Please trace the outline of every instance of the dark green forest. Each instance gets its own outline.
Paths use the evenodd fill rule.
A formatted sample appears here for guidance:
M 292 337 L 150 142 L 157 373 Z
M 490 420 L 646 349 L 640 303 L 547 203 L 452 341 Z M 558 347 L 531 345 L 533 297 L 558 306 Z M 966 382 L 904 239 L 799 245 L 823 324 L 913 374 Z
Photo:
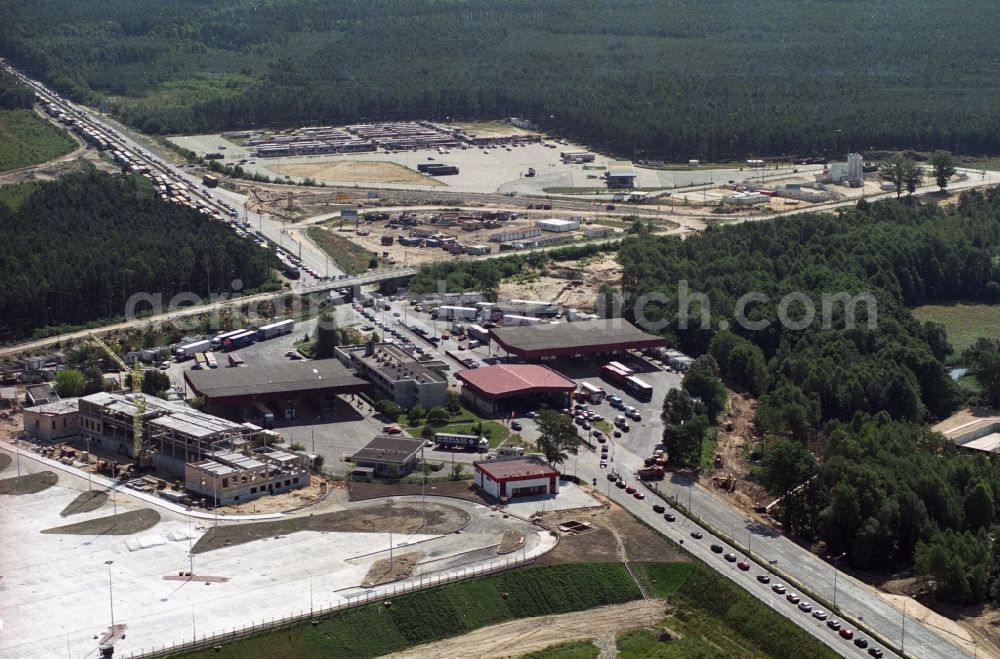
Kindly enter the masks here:
M 710 418 L 719 412 L 712 377 L 717 371 L 728 384 L 761 397 L 755 425 L 766 436 L 765 448 L 755 450 L 756 478 L 777 496 L 814 477 L 810 487 L 781 507 L 781 519 L 791 531 L 809 540 L 822 540 L 832 554 L 846 552 L 845 565 L 888 572 L 913 563 L 942 598 L 964 603 L 1000 600 L 1000 562 L 986 536 L 994 527 L 1000 490 L 1000 464 L 994 456 L 961 454 L 926 424 L 952 414 L 962 403 L 994 403 L 1000 393 L 998 378 L 983 378 L 980 395 L 961 390 L 948 376 L 943 362 L 951 351 L 943 326 L 915 321 L 907 307 L 931 301 L 970 300 L 1000 302 L 1000 191 L 964 193 L 955 207 L 896 201 L 864 203 L 835 215 L 802 216 L 716 228 L 684 240 L 652 236 L 625 240 L 618 257 L 624 267 L 625 315 L 637 318 L 631 300 L 656 291 L 664 301 L 645 305 L 646 321 L 664 321 L 676 345 L 693 354 L 704 354 L 684 380 L 684 390 L 703 401 L 695 405 L 683 392 L 671 391 L 664 406 L 665 441 L 684 447 L 698 459 L 700 442 L 684 430 L 702 413 Z M 844 304 L 833 305 L 829 327 L 822 327 L 820 299 L 824 292 L 871 293 L 875 302 L 875 327 L 868 327 L 869 308 L 859 303 L 854 328 L 845 327 Z M 778 299 L 799 290 L 815 303 L 816 319 L 803 329 L 786 328 L 779 321 Z M 700 304 L 688 308 L 688 329 L 679 329 L 677 282 L 708 296 L 710 327 L 702 330 Z M 988 374 L 1000 363 L 1000 342 L 981 341 L 963 357 L 975 373 Z M 739 296 L 758 291 L 772 299 L 747 306 L 747 320 L 771 322 L 765 329 L 744 329 L 733 314 Z M 800 320 L 805 306 L 792 303 L 787 316 Z M 731 329 L 718 330 L 721 320 Z
M 10 74 L 5 71 L 0 71 L 0 110 L 31 109 L 34 102 L 34 93 L 30 88 L 23 84 Z
M 239 239 L 224 223 L 208 219 L 197 211 L 160 201 L 144 178 L 106 175 L 93 169 L 35 186 L 15 210 L 0 202 L 0 235 L 4 236 L 5 246 L 0 273 L 0 342 L 29 337 L 36 329 L 51 325 L 73 325 L 123 315 L 128 297 L 136 293 L 162 294 L 164 306 L 180 291 L 205 296 L 213 292 L 229 291 L 233 280 L 241 279 L 244 292 L 261 286 L 271 278 L 272 257 L 253 243 Z
M 967 155 L 1000 151 L 1000 72 L 988 63 L 1000 61 L 1000 14 L 989 0 L 917 2 L 906 0 L 719 0 L 623 0 L 612 4 L 590 0 L 422 0 L 241 0 L 153 2 L 149 0 L 9 0 L 0 29 L 0 55 L 77 99 L 110 107 L 128 123 L 150 132 L 183 132 L 403 118 L 469 118 L 528 117 L 559 134 L 633 158 L 717 160 L 781 154 L 816 155 L 873 148 L 947 149 Z

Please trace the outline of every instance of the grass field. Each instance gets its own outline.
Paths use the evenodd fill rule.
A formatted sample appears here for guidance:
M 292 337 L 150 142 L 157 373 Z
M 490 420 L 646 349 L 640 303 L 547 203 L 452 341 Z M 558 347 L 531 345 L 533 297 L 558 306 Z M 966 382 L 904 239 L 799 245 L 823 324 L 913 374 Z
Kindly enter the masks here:
M 162 519 L 157 511 L 150 509 L 139 509 L 68 525 L 41 530 L 42 534 L 94 535 L 130 535 L 144 531 L 154 527 Z
M 494 448 L 499 446 L 513 434 L 509 428 L 498 422 L 485 419 L 464 408 L 460 413 L 451 417 L 448 424 L 441 426 L 432 426 L 437 433 L 473 434 L 472 428 L 482 422 L 483 429 L 488 433 L 489 447 Z M 405 414 L 398 417 L 398 423 L 414 436 L 418 437 L 425 422 L 424 418 L 417 425 L 410 425 Z
M 393 598 L 390 607 L 378 602 L 326 617 L 316 626 L 305 624 L 221 645 L 221 650 L 207 650 L 183 656 L 230 659 L 253 656 L 257 659 L 316 656 L 335 657 L 375 657 L 416 645 L 463 634 L 478 628 L 518 618 L 571 612 L 639 599 L 640 593 L 627 571 L 621 564 L 604 563 L 534 567 L 489 577 L 461 582 Z
M 11 185 L 0 186 L 0 203 L 16 211 L 27 197 L 39 187 L 42 183 L 35 181 Z
M 814 640 L 804 631 L 772 610 L 738 586 L 701 563 L 672 564 L 647 563 L 636 565 L 639 577 L 656 597 L 668 597 L 675 611 L 663 621 L 661 628 L 682 638 L 665 643 L 659 640 L 660 630 L 637 630 L 621 635 L 617 642 L 619 654 L 623 659 L 635 659 L 653 657 L 773 657 L 777 659 L 794 657 L 833 658 L 837 655 Z
M 970 304 L 956 304 L 954 305 L 928 305 L 917 307 L 912 310 L 914 316 L 921 321 L 929 320 L 939 322 L 945 325 L 950 343 L 955 351 L 951 359 L 957 360 L 963 351 L 974 343 L 978 337 L 1000 338 L 1000 305 Z
M 587 641 L 571 641 L 550 646 L 542 650 L 526 654 L 520 659 L 595 659 L 600 655 L 600 650 L 593 642 Z
M 6 171 L 43 163 L 73 151 L 77 144 L 66 133 L 56 128 L 27 109 L 26 110 L 0 111 L 0 171 Z
M 0 494 L 16 495 L 36 494 L 43 491 L 56 484 L 58 477 L 55 473 L 48 471 L 44 471 L 31 474 L 24 474 L 19 478 L 16 476 L 2 480 L 0 480 Z
M 331 260 L 342 270 L 348 274 L 359 274 L 365 272 L 370 266 L 370 262 L 376 255 L 372 252 L 354 244 L 349 240 L 333 231 L 320 227 L 315 226 L 307 228 L 307 236 L 329 255 Z

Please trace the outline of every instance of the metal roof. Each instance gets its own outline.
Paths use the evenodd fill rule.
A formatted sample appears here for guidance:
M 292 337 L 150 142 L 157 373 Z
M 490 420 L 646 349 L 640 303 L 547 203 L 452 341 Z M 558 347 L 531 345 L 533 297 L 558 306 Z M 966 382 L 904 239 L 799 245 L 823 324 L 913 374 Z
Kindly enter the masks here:
M 388 436 L 377 436 L 352 456 L 352 461 L 356 464 L 360 462 L 396 464 L 404 463 L 422 447 L 424 441 L 407 438 Z
M 475 468 L 490 476 L 494 481 L 513 479 L 521 479 L 535 477 L 560 476 L 559 472 L 543 460 L 535 456 L 527 456 L 519 458 L 487 462 L 477 461 L 473 463 Z
M 480 393 L 493 398 L 498 398 L 540 392 L 573 392 L 576 388 L 576 382 L 545 366 L 525 364 L 502 364 L 474 369 L 463 370 L 456 373 L 456 378 Z
M 490 329 L 490 335 L 506 352 L 524 357 L 559 356 L 623 350 L 629 348 L 640 349 L 667 345 L 666 339 L 644 332 L 622 318 L 613 318 L 553 324 L 546 324 Z
M 274 397 L 360 391 L 370 386 L 366 381 L 359 378 L 335 359 L 294 361 L 270 365 L 185 371 L 184 377 L 193 390 L 213 403 L 224 399 L 257 397 L 264 399 Z

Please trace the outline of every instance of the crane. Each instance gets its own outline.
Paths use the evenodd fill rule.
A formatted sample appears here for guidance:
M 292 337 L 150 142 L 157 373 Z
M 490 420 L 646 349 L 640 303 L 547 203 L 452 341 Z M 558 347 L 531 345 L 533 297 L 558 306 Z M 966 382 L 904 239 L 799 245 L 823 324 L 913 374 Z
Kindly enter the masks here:
M 131 371 L 131 385 L 133 396 L 134 413 L 133 418 L 133 435 L 134 439 L 133 452 L 136 467 L 146 466 L 149 461 L 147 453 L 144 449 L 143 438 L 142 420 L 145 412 L 145 404 L 142 389 L 143 378 L 138 357 L 134 356 L 132 369 L 96 334 L 89 335 L 123 371 Z

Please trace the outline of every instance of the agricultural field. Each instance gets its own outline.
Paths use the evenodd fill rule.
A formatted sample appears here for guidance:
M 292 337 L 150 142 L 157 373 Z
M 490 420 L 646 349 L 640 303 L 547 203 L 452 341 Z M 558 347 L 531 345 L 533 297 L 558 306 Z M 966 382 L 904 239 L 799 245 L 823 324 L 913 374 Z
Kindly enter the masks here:
M 912 309 L 913 315 L 920 321 L 931 320 L 945 325 L 950 343 L 954 349 L 953 359 L 957 358 L 980 337 L 993 338 L 1000 338 L 1000 305 L 976 304 L 955 304 L 951 305 L 925 305 Z
M 606 563 L 536 567 L 449 585 L 396 597 L 388 607 L 384 602 L 373 603 L 322 619 L 318 625 L 301 625 L 225 644 L 220 649 L 191 653 L 183 656 L 228 659 L 252 656 L 264 659 L 296 656 L 375 657 L 416 645 L 457 635 L 482 627 L 518 618 L 563 613 L 630 601 L 640 598 L 639 590 L 623 565 Z
M 63 131 L 55 127 L 28 110 L 0 111 L 0 172 L 21 168 L 46 162 L 72 152 L 76 146 L 76 142 Z

